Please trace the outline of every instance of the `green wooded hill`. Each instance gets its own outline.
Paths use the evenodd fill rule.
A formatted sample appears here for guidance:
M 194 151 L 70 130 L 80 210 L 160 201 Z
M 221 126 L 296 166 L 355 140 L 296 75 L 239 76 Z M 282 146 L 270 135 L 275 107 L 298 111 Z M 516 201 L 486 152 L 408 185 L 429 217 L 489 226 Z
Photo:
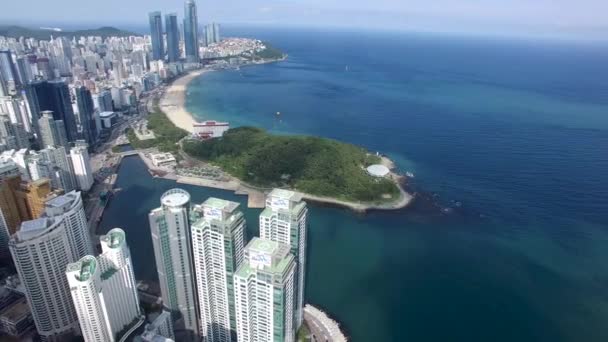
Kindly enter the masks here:
M 189 140 L 183 144 L 184 151 L 194 157 L 209 161 L 221 167 L 232 175 L 253 185 L 265 187 L 280 187 L 285 186 L 314 195 L 325 196 L 351 201 L 376 202 L 388 201 L 383 195 L 390 194 L 392 199 L 398 198 L 399 190 L 391 180 L 373 178 L 367 174 L 365 167 L 378 161 L 378 157 L 368 154 L 367 151 L 357 146 L 319 137 L 303 136 L 272 135 L 261 129 L 250 127 L 240 127 L 228 130 L 222 138 L 202 142 Z
M 49 40 L 51 36 L 56 37 L 66 37 L 68 38 L 84 36 L 90 36 L 113 37 L 138 36 L 138 34 L 131 32 L 122 30 L 112 27 L 103 27 L 95 29 L 91 29 L 71 31 L 57 31 L 35 28 L 29 28 L 13 25 L 7 26 L 0 26 L 0 36 L 15 38 L 25 37 L 26 38 L 32 38 L 40 40 Z
M 263 50 L 255 54 L 254 58 L 265 59 L 280 59 L 285 57 L 285 54 L 280 50 L 273 46 L 269 43 L 268 42 L 264 42 L 266 49 Z

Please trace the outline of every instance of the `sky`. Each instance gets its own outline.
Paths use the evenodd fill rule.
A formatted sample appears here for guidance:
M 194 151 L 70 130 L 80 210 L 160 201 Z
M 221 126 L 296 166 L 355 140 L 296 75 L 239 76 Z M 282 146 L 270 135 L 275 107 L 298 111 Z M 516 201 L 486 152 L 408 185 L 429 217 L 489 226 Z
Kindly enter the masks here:
M 608 37 L 608 0 L 374 0 L 370 1 L 358 0 L 235 0 L 205 1 L 197 0 L 200 23 L 213 21 L 226 24 L 258 24 L 280 26 L 297 26 L 369 28 L 374 29 L 489 34 L 526 34 L 578 36 L 583 37 Z M 183 0 L 27 0 L 0 0 L 0 25 L 7 24 L 55 25 L 73 23 L 86 26 L 113 25 L 147 25 L 147 13 L 154 10 L 183 14 Z

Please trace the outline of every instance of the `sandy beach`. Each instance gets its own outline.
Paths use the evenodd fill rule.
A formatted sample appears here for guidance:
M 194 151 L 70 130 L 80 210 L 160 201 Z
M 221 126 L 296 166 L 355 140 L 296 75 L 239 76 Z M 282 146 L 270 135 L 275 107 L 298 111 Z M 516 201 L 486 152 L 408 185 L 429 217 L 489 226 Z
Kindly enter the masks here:
M 159 107 L 176 126 L 189 132 L 193 132 L 193 125 L 195 121 L 192 114 L 186 110 L 185 105 L 187 87 L 189 83 L 199 76 L 211 70 L 200 69 L 188 73 L 185 75 L 175 80 L 166 90 L 160 100 Z

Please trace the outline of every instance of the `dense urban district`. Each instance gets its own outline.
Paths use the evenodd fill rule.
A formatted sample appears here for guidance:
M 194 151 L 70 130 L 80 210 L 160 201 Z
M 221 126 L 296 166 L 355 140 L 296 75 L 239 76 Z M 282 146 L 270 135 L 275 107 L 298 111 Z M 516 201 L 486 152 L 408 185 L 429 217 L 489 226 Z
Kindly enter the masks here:
M 149 13 L 150 35 L 143 36 L 109 27 L 92 30 L 66 31 L 56 28 L 0 27 L 0 308 L 0 339 L 10 341 L 276 341 L 346 341 L 339 325 L 324 312 L 306 303 L 305 287 L 309 201 L 337 204 L 357 210 L 403 208 L 411 199 L 399 183 L 405 178 L 393 172 L 391 160 L 356 146 L 318 137 L 273 135 L 261 129 L 249 127 L 229 128 L 230 124 L 212 120 L 197 123 L 183 107 L 187 83 L 205 72 L 284 60 L 287 56 L 266 42 L 254 39 L 221 37 L 219 24 L 198 25 L 196 2 L 185 1 L 183 22 L 176 13 Z M 121 190 L 114 187 L 123 157 L 140 156 L 153 175 L 195 185 L 219 188 L 248 196 L 248 207 L 264 208 L 259 218 L 260 237 L 246 238 L 246 224 L 238 203 L 212 197 L 201 203 L 191 203 L 190 195 L 177 187 L 161 196 L 159 208 L 147 208 L 159 281 L 156 285 L 136 280 L 127 239 L 131 227 L 115 228 L 99 236 L 97 230 L 107 205 Z

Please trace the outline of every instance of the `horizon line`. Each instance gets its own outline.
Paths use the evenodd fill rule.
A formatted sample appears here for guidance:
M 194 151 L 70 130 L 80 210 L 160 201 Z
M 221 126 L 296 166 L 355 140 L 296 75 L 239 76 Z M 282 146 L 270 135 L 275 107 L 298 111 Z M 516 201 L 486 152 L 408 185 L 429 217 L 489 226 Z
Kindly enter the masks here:
M 596 28 L 594 35 L 587 32 L 577 33 L 573 32 L 555 33 L 555 31 L 548 32 L 526 32 L 488 31 L 456 29 L 448 30 L 427 29 L 410 27 L 398 27 L 360 26 L 348 24 L 342 25 L 337 25 L 302 23 L 287 24 L 269 21 L 225 22 L 217 21 L 211 21 L 230 28 L 240 28 L 255 27 L 268 28 L 325 30 L 329 29 L 337 31 L 360 32 L 427 34 L 477 38 L 523 40 L 537 39 L 551 41 L 586 42 L 594 42 L 599 43 L 608 42 L 608 28 Z M 45 27 L 58 27 L 67 31 L 94 29 L 105 27 L 112 27 L 126 31 L 138 31 L 136 33 L 143 35 L 149 35 L 149 26 L 143 19 L 140 23 L 127 22 L 95 23 L 88 21 L 79 22 L 75 21 L 62 23 L 54 21 L 23 21 L 17 20 L 12 23 L 1 23 L 0 27 L 18 26 L 31 29 L 41 29 Z M 200 23 L 198 27 L 203 27 L 205 23 Z

